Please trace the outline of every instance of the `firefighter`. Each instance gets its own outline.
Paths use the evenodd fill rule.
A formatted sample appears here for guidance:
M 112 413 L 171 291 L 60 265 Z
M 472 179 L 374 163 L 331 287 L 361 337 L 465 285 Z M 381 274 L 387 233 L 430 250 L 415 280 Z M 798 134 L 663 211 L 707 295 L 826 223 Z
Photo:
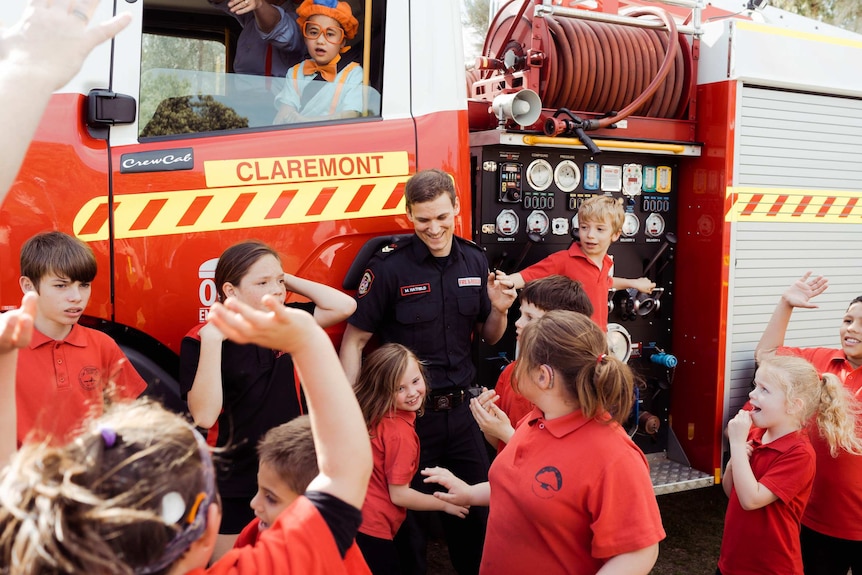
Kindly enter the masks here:
M 510 283 L 499 281 L 494 273 L 489 274 L 486 256 L 475 244 L 454 235 L 454 224 L 460 208 L 451 176 L 434 169 L 417 172 L 408 182 L 405 189 L 407 215 L 414 227 L 414 235 L 406 240 L 385 247 L 370 261 L 357 291 L 357 311 L 348 321 L 340 353 L 348 377 L 355 383 L 361 363 L 362 351 L 374 333 L 383 343 L 396 342 L 407 346 L 425 363 L 430 391 L 425 415 L 417 420 L 416 430 L 420 440 L 420 469 L 439 465 L 456 467 L 473 482 L 486 481 L 489 463 L 483 437 L 468 408 L 476 374 L 471 355 L 471 342 L 475 334 L 493 345 L 501 338 L 507 326 L 507 313 L 516 295 Z M 462 519 L 443 514 L 441 516 L 453 564 L 459 573 L 476 573 L 480 562 L 486 516 L 479 512 Z M 418 522 L 428 521 L 427 512 L 408 512 L 408 517 L 396 540 L 404 558 L 415 562 L 415 566 L 403 565 L 404 572 L 424 572 L 426 538 L 416 526 Z M 425 492 L 429 490 L 417 475 L 412 488 Z M 405 538 L 414 541 L 406 554 Z

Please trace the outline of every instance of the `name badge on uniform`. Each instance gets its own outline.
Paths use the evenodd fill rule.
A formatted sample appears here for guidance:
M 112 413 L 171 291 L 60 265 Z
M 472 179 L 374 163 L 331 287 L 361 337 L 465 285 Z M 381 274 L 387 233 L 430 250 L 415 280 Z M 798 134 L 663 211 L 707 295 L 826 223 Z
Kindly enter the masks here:
M 430 285 L 428 282 L 423 284 L 418 284 L 406 286 L 400 286 L 400 292 L 401 296 L 407 296 L 428 293 L 431 291 Z
M 482 281 L 480 277 L 466 277 L 464 278 L 458 278 L 458 287 L 481 287 Z

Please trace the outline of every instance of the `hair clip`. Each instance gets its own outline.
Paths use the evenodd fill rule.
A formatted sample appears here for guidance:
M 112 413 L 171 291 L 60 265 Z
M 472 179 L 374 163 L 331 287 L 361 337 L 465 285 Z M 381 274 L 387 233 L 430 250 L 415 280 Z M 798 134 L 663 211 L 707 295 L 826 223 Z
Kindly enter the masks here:
M 597 366 L 602 364 L 603 360 L 607 358 L 607 354 L 603 353 L 597 356 L 596 364 Z
M 105 447 L 109 449 L 114 447 L 120 438 L 119 434 L 112 428 L 108 426 L 100 426 L 98 429 L 103 441 Z
M 169 525 L 178 524 L 185 514 L 186 510 L 186 506 L 185 501 L 181 494 L 175 491 L 167 492 L 162 498 L 161 503 L 161 516 L 164 522 Z

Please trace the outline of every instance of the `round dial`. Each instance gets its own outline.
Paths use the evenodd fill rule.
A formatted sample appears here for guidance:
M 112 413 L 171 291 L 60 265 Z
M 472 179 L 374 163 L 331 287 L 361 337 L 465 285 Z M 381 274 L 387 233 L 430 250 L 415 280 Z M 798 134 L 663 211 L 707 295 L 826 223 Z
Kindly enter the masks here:
M 547 234 L 550 226 L 550 221 L 546 213 L 540 210 L 535 210 L 528 215 L 526 222 L 528 232 L 543 236 Z
M 625 215 L 622 227 L 622 234 L 627 237 L 631 237 L 635 235 L 639 230 L 640 226 L 640 222 L 635 214 L 629 212 L 625 214 Z
M 562 160 L 556 167 L 554 171 L 554 180 L 558 188 L 564 192 L 571 192 L 575 190 L 580 183 L 581 175 L 579 167 L 572 160 Z
M 609 352 L 623 362 L 627 362 L 631 355 L 632 347 L 631 336 L 627 330 L 619 324 L 613 323 L 609 323 L 607 327 L 607 339 Z
M 549 187 L 553 181 L 553 170 L 549 162 L 543 159 L 537 159 L 530 163 L 526 170 L 526 174 L 529 185 L 536 191 L 544 191 Z
M 508 236 L 512 236 L 517 232 L 519 225 L 519 219 L 516 213 L 510 209 L 505 209 L 500 212 L 497 217 L 495 223 L 496 227 L 496 231 L 499 235 Z
M 646 234 L 652 237 L 659 237 L 665 232 L 665 220 L 660 214 L 652 213 L 645 219 L 645 230 Z

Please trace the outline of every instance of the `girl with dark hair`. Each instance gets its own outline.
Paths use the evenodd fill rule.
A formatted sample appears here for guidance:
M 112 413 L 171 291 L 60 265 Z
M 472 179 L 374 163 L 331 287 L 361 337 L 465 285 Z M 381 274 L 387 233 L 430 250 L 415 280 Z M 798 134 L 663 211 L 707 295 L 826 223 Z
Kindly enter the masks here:
M 180 361 L 180 387 L 196 425 L 208 430 L 207 441 L 212 445 L 226 448 L 217 478 L 223 505 L 222 522 L 216 557 L 232 547 L 237 536 L 254 517 L 250 504 L 257 490 L 258 463 L 255 449 L 258 442 L 267 431 L 300 415 L 303 411 L 300 390 L 294 376 L 294 367 L 291 355 L 252 344 L 243 345 L 225 340 L 224 334 L 212 322 L 195 326 L 182 341 Z M 311 303 L 287 304 L 311 313 L 320 326 L 328 327 L 346 319 L 355 309 L 355 300 L 336 289 L 284 273 L 278 253 L 267 245 L 257 241 L 246 241 L 228 248 L 220 257 L 214 274 L 219 301 L 232 297 L 256 309 L 262 309 L 261 297 L 268 294 L 283 303 L 289 290 L 310 299 Z

